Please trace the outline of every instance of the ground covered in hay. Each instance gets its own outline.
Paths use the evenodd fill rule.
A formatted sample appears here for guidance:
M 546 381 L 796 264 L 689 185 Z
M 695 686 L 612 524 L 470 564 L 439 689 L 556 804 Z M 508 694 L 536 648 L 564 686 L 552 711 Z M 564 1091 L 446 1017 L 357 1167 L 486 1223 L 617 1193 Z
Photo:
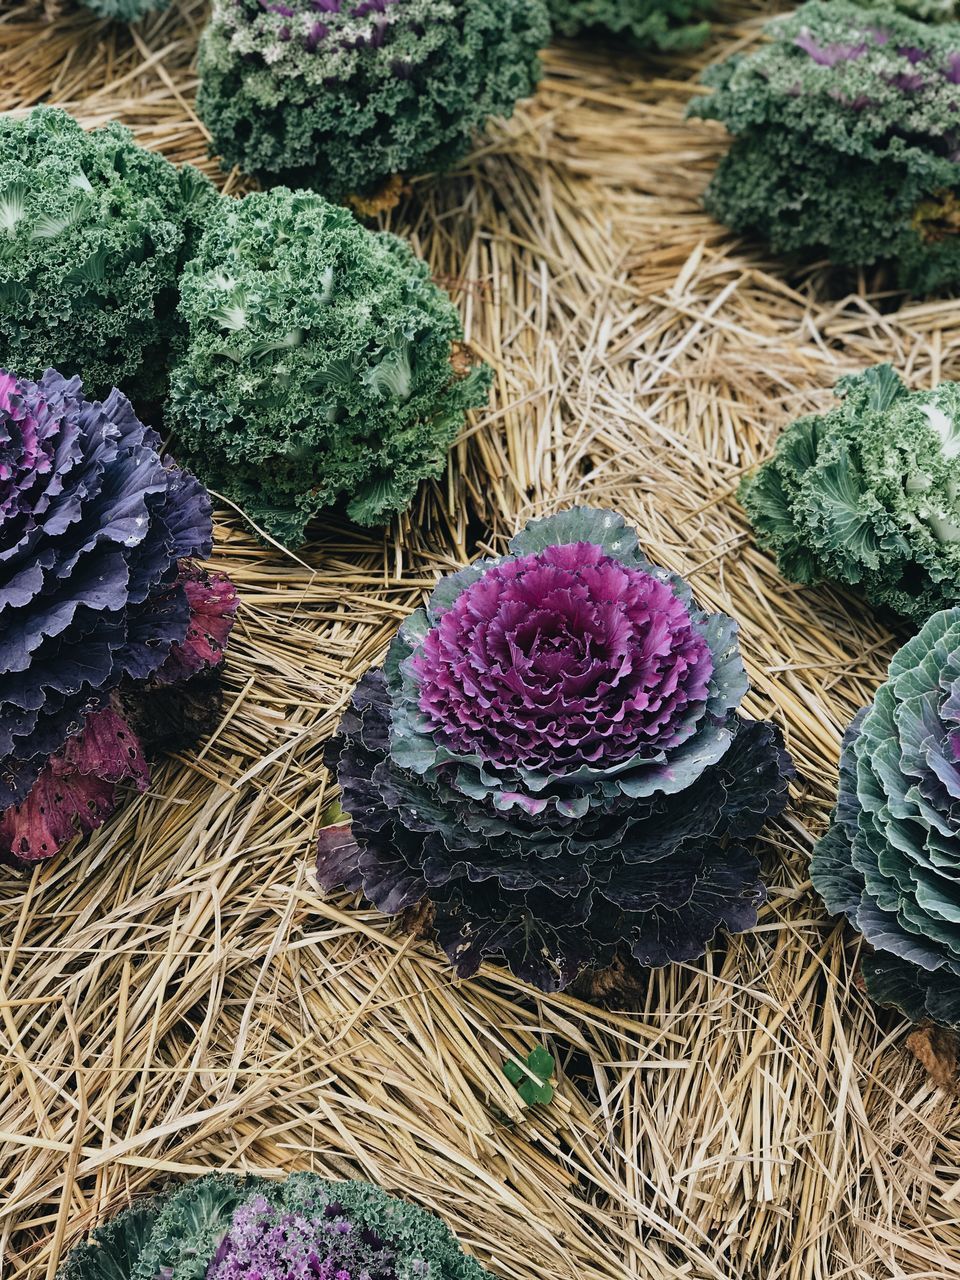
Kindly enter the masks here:
M 461 304 L 469 339 L 496 368 L 495 398 L 454 450 L 445 483 L 424 490 L 410 517 L 382 536 L 323 526 L 298 558 L 262 547 L 227 508 L 219 516 L 216 562 L 238 582 L 243 600 L 228 667 L 228 713 L 204 749 L 158 770 L 154 786 L 86 846 L 27 877 L 0 880 L 0 1270 L 10 1280 L 51 1278 L 63 1250 L 93 1223 L 169 1176 L 216 1168 L 368 1177 L 439 1210 L 501 1280 L 960 1277 L 960 1108 L 907 1051 L 907 1027 L 871 1009 L 857 989 L 857 950 L 811 895 L 806 860 L 831 808 L 840 730 L 878 684 L 898 639 L 844 594 L 791 588 L 752 544 L 732 491 L 790 417 L 826 403 L 836 376 L 889 357 L 915 387 L 960 374 L 960 312 L 953 301 L 902 302 L 883 278 L 786 269 L 712 224 L 697 201 L 725 140 L 719 128 L 681 120 L 702 62 L 758 37 L 760 9 L 727 9 L 715 43 L 701 58 L 651 62 L 584 45 L 551 49 L 539 97 L 491 134 L 457 176 L 418 183 L 387 223 L 413 240 Z M 758 933 L 718 947 L 700 964 L 652 975 L 645 993 L 609 1009 L 533 994 L 496 969 L 456 985 L 430 945 L 412 943 L 348 899 L 324 901 L 310 882 L 311 842 L 329 801 L 320 754 L 354 683 L 438 576 L 482 549 L 496 549 L 524 518 L 574 500 L 613 504 L 640 527 L 648 556 L 691 578 L 704 604 L 737 615 L 754 684 L 747 711 L 780 719 L 801 773 L 793 807 L 762 847 L 771 894 Z M 97 22 L 67 0 L 5 0 L 0 10 L 0 108 L 62 102 L 90 125 L 119 115 L 146 145 L 217 171 L 191 106 L 195 83 L 190 65 L 205 5 L 187 0 L 129 33 Z M 500 1071 L 504 1055 L 546 1040 L 558 1060 L 559 1093 L 550 1107 L 525 1112 Z

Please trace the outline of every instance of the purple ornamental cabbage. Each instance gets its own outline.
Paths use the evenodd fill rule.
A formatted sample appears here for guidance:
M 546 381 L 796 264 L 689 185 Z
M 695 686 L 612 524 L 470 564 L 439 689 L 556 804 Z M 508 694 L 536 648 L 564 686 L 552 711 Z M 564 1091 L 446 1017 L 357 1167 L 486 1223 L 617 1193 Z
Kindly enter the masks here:
M 236 608 L 236 593 L 227 579 L 202 572 L 188 558 L 209 554 L 212 533 L 210 500 L 196 479 L 158 454 L 159 438 L 138 420 L 128 400 L 115 389 L 102 403 L 84 400 L 80 380 L 48 370 L 37 384 L 0 370 L 0 858 L 31 862 L 52 856 L 67 839 L 100 825 L 116 805 L 119 785 L 146 787 L 149 775 L 140 740 L 129 719 L 144 720 L 144 700 L 166 707 L 168 690 L 193 683 L 219 664 Z
M 353 824 L 326 828 L 319 841 L 318 876 L 321 887 L 358 889 L 387 915 L 428 902 L 439 940 L 460 976 L 469 976 L 488 958 L 501 956 L 518 976 L 545 990 L 563 989 L 583 970 L 602 969 L 628 956 L 645 966 L 699 957 L 720 924 L 736 932 L 751 928 L 764 895 L 757 860 L 743 843 L 784 807 L 792 768 L 778 729 L 737 713 L 748 686 L 731 618 L 699 610 L 683 580 L 645 561 L 633 531 L 615 513 L 578 508 L 530 524 L 511 543 L 509 555 L 475 564 L 441 581 L 428 604 L 403 623 L 383 665 L 362 678 L 327 757 Z
M 57 1280 L 495 1280 L 475 1259 L 467 1256 L 443 1221 L 424 1209 L 388 1195 L 377 1186 L 358 1181 L 329 1182 L 310 1172 L 297 1172 L 280 1181 L 212 1174 L 168 1189 L 150 1201 L 135 1204 L 94 1231 L 90 1239 L 73 1248 L 57 1273 Z

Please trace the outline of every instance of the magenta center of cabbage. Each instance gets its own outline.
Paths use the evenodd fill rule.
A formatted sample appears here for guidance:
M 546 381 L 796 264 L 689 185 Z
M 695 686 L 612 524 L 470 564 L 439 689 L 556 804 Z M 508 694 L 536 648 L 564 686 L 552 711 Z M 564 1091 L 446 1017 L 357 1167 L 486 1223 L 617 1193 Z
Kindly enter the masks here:
M 476 755 L 490 763 L 556 773 L 587 766 L 604 768 L 639 755 L 652 755 L 679 744 L 688 734 L 691 714 L 705 703 L 714 664 L 710 650 L 684 604 L 663 581 L 644 571 L 623 565 L 592 543 L 561 545 L 496 565 L 466 589 L 426 636 L 412 663 L 419 683 L 419 704 L 435 741 L 459 755 Z

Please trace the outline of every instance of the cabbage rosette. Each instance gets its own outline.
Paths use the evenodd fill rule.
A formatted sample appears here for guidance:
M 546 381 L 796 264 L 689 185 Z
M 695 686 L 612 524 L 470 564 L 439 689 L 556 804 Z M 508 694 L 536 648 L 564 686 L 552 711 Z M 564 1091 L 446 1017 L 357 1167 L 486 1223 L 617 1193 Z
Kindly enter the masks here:
M 860 589 L 872 604 L 890 610 L 922 626 L 932 613 L 960 602 L 960 383 L 944 381 L 931 391 L 909 392 L 889 365 L 879 365 L 838 382 L 839 403 L 827 412 L 799 418 L 782 434 L 771 457 L 741 485 L 740 496 L 761 546 L 774 553 L 782 573 L 801 584 L 829 580 Z
M 812 881 L 832 913 L 846 915 L 874 950 L 862 960 L 867 991 L 878 1003 L 895 1007 L 914 1020 L 927 1018 L 946 1025 L 960 1026 L 960 607 L 934 614 L 918 634 L 897 653 L 873 702 L 855 717 L 843 740 L 838 801 L 830 830 L 814 849 Z
M 577 508 L 531 523 L 511 541 L 508 555 L 475 564 L 441 581 L 428 604 L 403 623 L 383 665 L 363 677 L 327 755 L 352 824 L 329 827 L 321 834 L 317 869 L 321 887 L 358 889 L 387 915 L 427 901 L 440 942 L 460 976 L 469 976 L 488 958 L 502 957 L 518 976 L 547 991 L 564 988 L 583 970 L 607 968 L 618 958 L 655 966 L 699 957 L 720 924 L 735 932 L 751 928 L 764 897 L 757 859 L 743 843 L 784 807 L 791 767 L 776 727 L 742 718 L 736 711 L 748 687 L 732 618 L 700 611 L 684 581 L 644 559 L 635 533 L 613 512 Z
M 171 706 L 186 688 L 194 694 L 221 660 L 237 602 L 229 580 L 200 570 L 190 559 L 210 553 L 212 529 L 210 500 L 198 480 L 159 455 L 159 437 L 139 421 L 127 398 L 115 390 L 102 402 L 85 400 L 80 382 L 49 369 L 37 383 L 0 371 L 0 859 L 30 863 L 53 855 L 66 840 L 100 825 L 117 804 L 121 787 L 145 789 L 149 776 L 143 749 L 171 736 Z
M 97 1229 L 69 1253 L 57 1273 L 57 1280 L 494 1280 L 478 1262 L 464 1253 L 449 1229 L 438 1217 L 416 1205 L 388 1195 L 375 1185 L 358 1181 L 331 1182 L 306 1171 L 278 1180 L 215 1174 L 193 1179 L 133 1205 Z

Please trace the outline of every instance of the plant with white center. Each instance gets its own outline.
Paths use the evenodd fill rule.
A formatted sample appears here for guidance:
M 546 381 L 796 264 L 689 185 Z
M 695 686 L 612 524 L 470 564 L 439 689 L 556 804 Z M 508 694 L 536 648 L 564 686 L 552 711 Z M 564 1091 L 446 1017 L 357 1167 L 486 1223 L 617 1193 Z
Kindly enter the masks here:
M 887 364 L 839 382 L 840 403 L 825 414 L 805 417 L 792 424 L 778 441 L 774 454 L 741 488 L 741 497 L 761 545 L 775 553 L 782 573 L 801 584 L 830 579 L 862 590 L 870 601 L 921 624 L 935 611 L 960 602 L 960 384 L 946 381 L 931 391 L 911 393 Z

